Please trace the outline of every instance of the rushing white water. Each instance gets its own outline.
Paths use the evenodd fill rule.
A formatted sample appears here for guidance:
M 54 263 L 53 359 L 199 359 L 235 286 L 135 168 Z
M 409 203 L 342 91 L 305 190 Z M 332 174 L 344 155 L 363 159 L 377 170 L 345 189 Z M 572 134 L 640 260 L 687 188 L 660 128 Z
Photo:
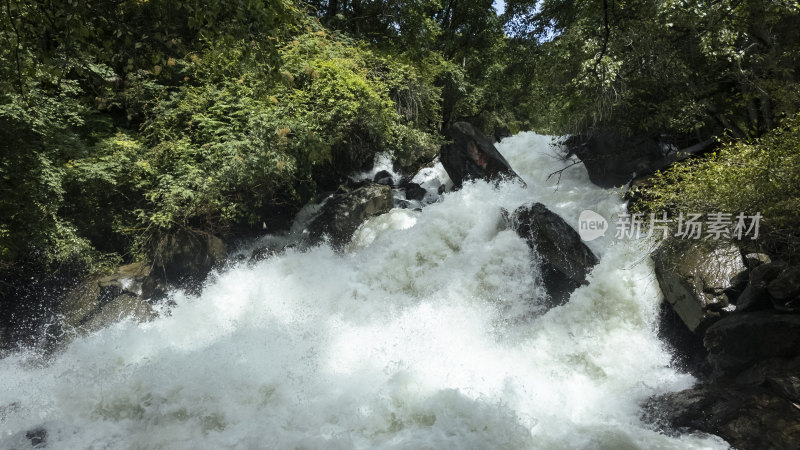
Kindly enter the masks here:
M 0 448 L 28 448 L 27 430 L 46 428 L 48 449 L 154 448 L 202 449 L 231 448 L 480 448 L 726 448 L 720 439 L 705 435 L 665 436 L 640 421 L 640 403 L 653 394 L 690 387 L 694 379 L 669 367 L 670 357 L 656 337 L 655 322 L 659 294 L 645 250 L 630 242 L 615 242 L 611 235 L 589 243 L 601 259 L 590 276 L 590 284 L 575 291 L 568 303 L 545 312 L 538 307 L 544 294 L 537 281 L 536 257 L 513 231 L 499 229 L 501 207 L 511 211 L 525 202 L 541 201 L 574 225 L 581 210 L 589 208 L 608 217 L 624 208 L 618 194 L 592 186 L 580 164 L 565 171 L 558 185 L 546 175 L 569 164 L 555 157 L 548 138 L 522 132 L 497 146 L 529 185 L 473 183 L 418 211 L 396 209 L 363 225 L 343 255 L 324 246 L 305 251 L 291 250 L 254 264 L 244 264 L 214 275 L 198 298 L 175 292 L 170 313 L 143 325 L 130 319 L 72 343 L 60 354 L 45 363 L 26 353 L 0 359 Z

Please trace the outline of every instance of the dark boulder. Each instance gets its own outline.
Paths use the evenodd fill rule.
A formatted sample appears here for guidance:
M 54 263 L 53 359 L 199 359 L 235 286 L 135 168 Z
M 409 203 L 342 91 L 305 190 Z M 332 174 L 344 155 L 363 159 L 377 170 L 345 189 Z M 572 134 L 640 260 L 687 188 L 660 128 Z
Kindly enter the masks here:
M 505 177 L 521 180 L 505 159 L 494 146 L 491 139 L 468 123 L 464 122 L 456 122 L 447 130 L 446 137 L 453 142 L 442 146 L 440 153 L 440 160 L 446 171 L 456 187 L 460 187 L 464 181 L 471 179 L 499 180 Z
M 679 150 L 662 141 L 659 136 L 625 136 L 613 130 L 594 130 L 586 134 L 571 136 L 564 143 L 569 155 L 574 154 L 584 163 L 591 181 L 596 185 L 607 188 L 622 186 L 628 183 L 634 178 L 650 174 L 690 155 L 709 150 L 713 145 L 713 141 L 707 141 Z
M 389 186 L 371 183 L 353 189 L 345 188 L 328 198 L 317 214 L 306 227 L 307 242 L 311 245 L 319 244 L 325 236 L 329 236 L 332 247 L 339 249 L 348 243 L 356 229 L 369 217 L 387 212 L 392 208 L 393 204 L 392 190 Z
M 659 306 L 658 325 L 657 335 L 662 342 L 668 344 L 671 357 L 671 365 L 684 372 L 690 373 L 698 377 L 707 375 L 711 370 L 706 360 L 707 352 L 703 344 L 702 336 L 698 336 L 690 330 L 668 302 L 661 302 Z
M 509 128 L 505 126 L 494 127 L 494 131 L 493 135 L 496 142 L 500 142 L 502 139 L 513 136 Z
M 690 429 L 718 435 L 737 449 L 794 449 L 800 447 L 800 409 L 792 402 L 762 387 L 754 386 L 740 386 L 725 388 L 714 385 L 702 385 L 693 389 L 661 395 L 650 399 L 644 406 L 644 418 L 646 422 L 654 423 L 668 432 Z
M 578 233 L 562 218 L 538 202 L 518 208 L 510 218 L 511 226 L 519 236 L 525 239 L 530 248 L 537 252 L 542 262 L 541 270 L 545 287 L 555 302 L 560 303 L 567 299 L 573 290 L 585 283 L 588 272 L 598 261 L 596 257 L 582 241 Z
M 775 309 L 786 312 L 795 312 L 800 311 L 800 266 L 792 266 L 785 269 L 767 285 L 767 291 L 772 298 L 772 302 Z
M 792 359 L 778 358 L 773 358 L 762 361 L 741 373 L 736 377 L 735 382 L 739 384 L 765 387 L 777 395 L 793 402 L 800 404 L 800 357 L 796 357 Z
M 164 278 L 170 282 L 178 282 L 187 278 L 196 279 L 202 279 L 214 266 L 223 262 L 227 256 L 227 246 L 221 239 L 208 233 L 186 229 L 181 229 L 169 235 L 162 240 L 156 252 L 154 260 L 154 275 Z
M 151 272 L 149 266 L 143 262 L 120 266 L 112 275 L 88 278 L 70 291 L 59 304 L 57 309 L 61 331 L 70 334 L 79 334 L 98 330 L 126 317 L 132 316 L 144 322 L 156 316 L 151 306 L 143 297 L 143 285 Z
M 771 259 L 767 254 L 763 253 L 750 253 L 745 256 L 745 260 L 746 264 L 749 269 L 753 269 L 763 264 L 770 263 Z
M 768 262 L 757 266 L 750 270 L 748 284 L 736 301 L 736 306 L 737 312 L 753 311 L 762 309 L 771 308 L 772 304 L 771 298 L 768 291 L 768 285 L 779 276 L 786 266 L 781 263 L 777 263 Z
M 404 185 L 406 197 L 406 199 L 411 200 L 422 201 L 426 195 L 427 191 L 418 184 L 410 182 Z
M 385 170 L 381 170 L 374 176 L 373 181 L 378 184 L 386 185 L 391 186 L 394 184 L 394 180 L 392 174 Z
M 729 297 L 731 290 L 737 286 L 736 277 L 746 269 L 739 250 L 735 246 L 723 247 L 712 250 L 705 249 L 691 242 L 667 241 L 653 253 L 655 274 L 665 300 L 675 311 L 690 330 L 699 335 L 710 325 L 733 310 Z
M 792 314 L 783 314 L 773 311 L 767 310 L 750 313 L 732 315 L 721 320 L 709 327 L 705 334 L 704 343 L 708 352 L 708 360 L 714 370 L 716 376 L 738 373 L 760 361 L 772 358 L 792 358 L 800 356 L 800 315 Z

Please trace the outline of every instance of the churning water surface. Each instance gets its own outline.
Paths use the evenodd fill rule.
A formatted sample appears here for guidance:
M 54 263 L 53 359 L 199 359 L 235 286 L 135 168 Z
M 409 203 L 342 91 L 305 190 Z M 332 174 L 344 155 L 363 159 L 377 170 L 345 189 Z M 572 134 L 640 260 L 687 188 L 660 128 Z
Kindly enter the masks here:
M 581 211 L 589 208 L 609 218 L 625 209 L 619 193 L 592 186 L 581 164 L 547 180 L 547 175 L 572 163 L 556 157 L 549 137 L 522 132 L 497 146 L 528 185 L 472 183 L 419 211 L 395 209 L 364 224 L 343 254 L 324 246 L 302 251 L 293 249 L 254 264 L 244 262 L 212 275 L 199 297 L 173 292 L 174 307 L 152 322 L 125 321 L 73 342 L 56 356 L 42 362 L 32 353 L 13 354 L 0 361 L 0 448 L 30 448 L 27 431 L 47 430 L 47 449 L 125 449 L 388 448 L 397 449 L 727 448 L 719 438 L 701 434 L 668 436 L 640 421 L 640 404 L 653 394 L 690 388 L 694 380 L 670 366 L 670 355 L 655 334 L 659 293 L 645 245 L 615 240 L 612 232 L 588 244 L 601 260 L 589 277 L 590 284 L 575 291 L 568 303 L 545 311 L 535 255 L 515 233 L 502 226 L 501 207 L 509 211 L 534 200 L 545 204 L 574 226 Z

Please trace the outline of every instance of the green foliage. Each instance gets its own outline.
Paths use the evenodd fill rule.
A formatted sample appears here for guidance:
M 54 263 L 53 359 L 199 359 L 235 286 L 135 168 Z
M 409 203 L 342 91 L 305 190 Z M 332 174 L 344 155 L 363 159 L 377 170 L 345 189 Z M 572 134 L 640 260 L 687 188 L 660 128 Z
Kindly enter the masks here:
M 561 134 L 581 132 L 594 127 L 609 127 L 632 133 L 660 133 L 687 137 L 717 135 L 728 129 L 738 138 L 756 137 L 773 128 L 781 118 L 794 113 L 800 104 L 800 88 L 795 75 L 800 58 L 800 10 L 795 2 L 777 2 L 764 0 L 678 1 L 577 2 L 557 0 L 538 2 L 517 0 L 508 2 L 508 15 L 518 38 L 534 48 L 528 59 L 536 94 L 526 106 L 538 129 Z
M 783 253 L 790 255 L 795 254 L 800 250 L 800 115 L 794 115 L 779 127 L 760 138 L 747 141 L 728 141 L 716 153 L 675 165 L 665 172 L 659 172 L 653 177 L 651 186 L 641 189 L 640 193 L 648 200 L 639 206 L 642 211 L 676 211 L 707 214 L 718 212 L 737 214 L 741 212 L 752 215 L 759 211 L 763 216 L 762 230 L 768 245 Z
M 317 189 L 335 187 L 345 175 L 372 162 L 377 151 L 391 151 L 400 165 L 412 167 L 433 157 L 440 141 L 436 135 L 441 122 L 440 88 L 433 85 L 446 63 L 433 53 L 416 59 L 380 50 L 336 32 L 331 32 L 305 17 L 290 1 L 267 2 L 253 0 L 242 2 L 125 2 L 115 7 L 103 2 L 22 5 L 0 8 L 0 39 L 6 43 L 0 50 L 0 146 L 0 207 L 9 212 L 0 222 L 0 257 L 3 265 L 30 263 L 46 272 L 67 265 L 94 271 L 118 254 L 130 259 L 150 254 L 163 236 L 185 226 L 217 234 L 260 228 L 275 208 L 300 207 Z

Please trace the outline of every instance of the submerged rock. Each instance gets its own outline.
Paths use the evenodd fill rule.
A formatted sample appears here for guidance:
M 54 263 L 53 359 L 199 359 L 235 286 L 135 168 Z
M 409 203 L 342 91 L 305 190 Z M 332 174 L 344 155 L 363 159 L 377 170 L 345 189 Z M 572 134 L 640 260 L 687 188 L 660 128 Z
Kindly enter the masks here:
M 330 197 L 320 209 L 318 213 L 306 227 L 308 242 L 312 245 L 320 243 L 327 234 L 333 247 L 339 249 L 348 243 L 356 229 L 369 217 L 387 212 L 393 207 L 393 200 L 391 186 L 369 183 L 360 187 L 353 189 L 344 188 L 339 192 Z
M 710 325 L 729 313 L 732 309 L 730 297 L 737 284 L 734 278 L 746 269 L 738 248 L 732 245 L 709 251 L 693 243 L 668 241 L 652 254 L 655 274 L 665 300 L 675 311 L 690 330 L 699 335 Z
M 585 283 L 587 274 L 598 261 L 596 257 L 582 241 L 578 233 L 562 218 L 538 202 L 518 208 L 510 218 L 511 227 L 541 256 L 542 264 L 541 268 L 544 285 L 553 300 L 558 303 L 565 301 L 573 290 Z
M 520 177 L 515 173 L 506 160 L 493 145 L 492 140 L 468 123 L 464 122 L 456 122 L 447 130 L 447 139 L 454 141 L 441 147 L 440 154 L 440 160 L 450 178 L 456 187 L 460 187 L 464 181 L 471 179 L 498 180 L 504 177 L 514 178 L 521 181 Z

